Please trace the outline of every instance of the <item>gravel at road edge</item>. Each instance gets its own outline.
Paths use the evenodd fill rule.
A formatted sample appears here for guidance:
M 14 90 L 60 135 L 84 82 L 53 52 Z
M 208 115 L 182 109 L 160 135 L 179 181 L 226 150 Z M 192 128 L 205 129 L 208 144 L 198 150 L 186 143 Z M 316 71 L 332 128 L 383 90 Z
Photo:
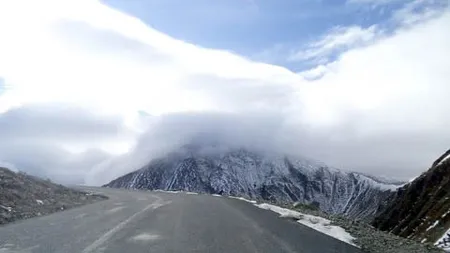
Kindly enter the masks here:
M 106 199 L 107 197 L 86 192 L 75 190 L 61 185 L 55 184 L 48 180 L 45 180 L 19 172 L 14 172 L 4 168 L 0 168 L 0 225 L 6 224 L 20 220 L 52 213 L 87 204 Z

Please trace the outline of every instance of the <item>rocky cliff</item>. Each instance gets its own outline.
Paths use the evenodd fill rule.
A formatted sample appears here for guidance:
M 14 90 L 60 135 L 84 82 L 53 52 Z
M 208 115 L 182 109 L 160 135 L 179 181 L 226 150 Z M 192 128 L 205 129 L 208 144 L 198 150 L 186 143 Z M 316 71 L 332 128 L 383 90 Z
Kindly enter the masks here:
M 450 149 L 432 164 L 430 169 L 408 184 L 398 189 L 395 195 L 385 209 L 374 219 L 373 224 L 377 228 L 405 237 L 415 239 L 419 241 L 437 242 L 443 248 L 450 250 L 450 158 Z

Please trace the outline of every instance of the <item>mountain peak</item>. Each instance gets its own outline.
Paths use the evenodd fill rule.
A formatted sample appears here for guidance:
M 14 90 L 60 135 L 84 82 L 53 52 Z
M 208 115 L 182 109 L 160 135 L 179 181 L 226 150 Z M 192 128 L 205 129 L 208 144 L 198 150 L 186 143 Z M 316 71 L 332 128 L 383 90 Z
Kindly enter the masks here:
M 383 184 L 358 174 L 340 171 L 312 161 L 268 152 L 253 151 L 247 148 L 234 148 L 222 146 L 185 145 L 179 150 L 158 159 L 154 159 L 142 168 L 110 182 L 105 186 L 157 190 L 155 189 L 191 191 L 204 193 L 230 195 L 275 202 L 296 202 L 319 205 L 324 212 L 343 214 L 356 218 L 367 219 L 375 214 L 384 197 L 392 194 L 378 185 Z

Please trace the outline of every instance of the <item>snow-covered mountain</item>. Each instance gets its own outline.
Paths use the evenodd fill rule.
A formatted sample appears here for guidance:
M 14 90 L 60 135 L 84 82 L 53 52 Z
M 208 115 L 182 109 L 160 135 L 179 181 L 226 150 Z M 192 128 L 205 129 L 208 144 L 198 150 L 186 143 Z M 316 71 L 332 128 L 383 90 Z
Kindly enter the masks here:
M 409 183 L 398 189 L 394 196 L 386 207 L 374 220 L 373 225 L 382 230 L 388 231 L 394 234 L 414 239 L 423 242 L 432 242 L 450 253 L 450 150 L 448 150 L 432 164 L 430 169 Z
M 150 161 L 147 166 L 112 181 L 104 186 L 125 188 L 148 189 L 177 190 L 238 196 L 275 202 L 299 202 L 315 205 L 326 212 L 336 214 L 343 214 L 353 218 L 364 219 L 371 219 L 382 207 L 384 202 L 398 186 L 381 182 L 364 175 L 352 172 L 344 172 L 319 163 L 303 159 L 251 151 L 247 149 L 223 149 L 212 151 L 202 151 L 195 147 L 185 147 L 177 152 L 173 152 L 161 158 Z

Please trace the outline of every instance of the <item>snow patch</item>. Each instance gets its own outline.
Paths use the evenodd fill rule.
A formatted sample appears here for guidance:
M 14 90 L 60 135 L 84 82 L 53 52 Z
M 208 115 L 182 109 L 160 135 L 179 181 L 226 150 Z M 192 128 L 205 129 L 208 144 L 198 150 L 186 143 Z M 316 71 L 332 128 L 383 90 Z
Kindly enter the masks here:
M 36 201 L 39 205 L 43 205 L 44 203 L 42 200 L 36 199 Z
M 446 252 L 450 252 L 450 229 L 448 230 L 447 230 L 441 238 L 436 241 L 435 246 L 436 246 L 442 249 Z
M 264 203 L 262 204 L 255 204 L 257 207 L 275 212 L 281 215 L 279 217 L 286 217 L 298 219 L 297 223 L 298 222 L 304 225 L 335 238 L 342 241 L 350 244 L 356 246 L 352 241 L 356 239 L 352 236 L 342 228 L 338 226 L 331 225 L 331 221 L 327 219 L 317 216 L 305 214 L 292 210 L 269 204 Z
M 142 233 L 130 238 L 133 241 L 151 241 L 156 240 L 160 238 L 160 236 L 156 234 L 146 233 Z
M 447 156 L 438 163 L 438 165 L 440 165 L 450 158 L 450 155 Z
M 448 211 L 441 216 L 441 218 L 445 218 L 450 212 L 450 210 Z
M 166 193 L 171 193 L 175 194 L 182 193 L 181 191 L 162 191 Z
M 388 183 L 378 182 L 375 180 L 365 175 L 361 174 L 357 174 L 357 176 L 361 181 L 365 181 L 374 188 L 377 188 L 383 191 L 395 191 L 399 188 L 405 185 L 406 184 L 398 184 Z
M 426 229 L 426 231 L 428 231 L 433 228 L 437 226 L 439 224 L 439 220 L 436 220 L 433 224 Z
M 412 182 L 420 176 L 415 176 L 417 177 L 414 177 L 409 180 L 408 179 L 408 183 L 411 183 Z
M 0 205 L 0 209 L 1 208 L 9 212 L 13 211 L 12 210 L 12 207 L 11 207 Z
M 242 197 L 228 196 L 229 198 L 236 199 L 248 202 L 254 204 L 258 203 L 257 202 L 253 200 L 249 200 Z
M 161 190 L 157 189 L 159 190 L 152 190 L 155 192 L 171 193 L 183 193 L 191 195 L 197 195 L 199 194 L 195 192 L 183 191 L 171 191 Z
M 172 191 L 158 190 L 154 190 L 154 192 L 158 192 L 169 193 L 182 193 L 182 191 Z

